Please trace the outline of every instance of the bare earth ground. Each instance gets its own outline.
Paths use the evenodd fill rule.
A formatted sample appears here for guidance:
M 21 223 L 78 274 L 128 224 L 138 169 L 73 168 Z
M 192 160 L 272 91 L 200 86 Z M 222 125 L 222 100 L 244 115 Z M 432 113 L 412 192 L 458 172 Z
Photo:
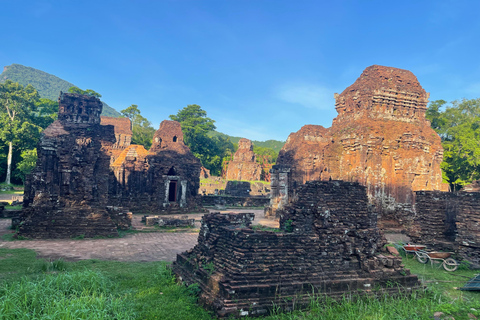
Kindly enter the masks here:
M 0 194 L 0 201 L 11 201 L 13 196 L 20 196 L 22 195 L 12 194 Z
M 69 239 L 43 240 L 26 240 L 6 241 L 1 239 L 2 235 L 14 232 L 10 228 L 12 219 L 0 219 L 0 244 L 0 248 L 26 248 L 35 250 L 40 258 L 73 260 L 94 259 L 124 261 L 174 261 L 177 254 L 194 247 L 197 243 L 198 231 L 203 213 L 197 213 L 187 215 L 195 219 L 197 232 L 160 232 L 152 227 L 147 227 L 141 222 L 141 215 L 134 215 L 132 224 L 134 229 L 144 231 L 158 231 L 156 232 L 144 232 L 128 234 L 122 238 L 90 239 L 77 240 Z M 243 209 L 245 210 L 227 210 L 219 212 L 255 212 L 254 226 L 259 224 L 271 227 L 278 227 L 278 222 L 273 220 L 265 219 L 263 210 Z M 403 234 L 385 234 L 389 242 L 408 241 Z
M 124 261 L 174 261 L 177 254 L 194 247 L 197 242 L 198 232 L 142 232 L 128 234 L 122 238 L 73 240 L 69 239 L 45 240 L 25 240 L 7 241 L 0 239 L 0 248 L 26 248 L 35 250 L 40 258 L 73 260 L 94 259 Z M 219 212 L 255 212 L 255 220 L 253 224 L 260 224 L 272 227 L 278 227 L 278 222 L 265 219 L 263 210 L 227 210 Z M 0 237 L 5 234 L 14 232 L 9 229 L 11 223 L 11 219 L 0 219 Z M 141 216 L 135 214 L 132 224 L 134 229 L 146 231 L 153 228 L 146 227 L 140 222 Z M 201 217 L 205 214 L 199 213 L 187 215 L 191 218 L 195 218 L 197 227 L 199 229 Z M 220 210 L 211 210 L 216 212 Z

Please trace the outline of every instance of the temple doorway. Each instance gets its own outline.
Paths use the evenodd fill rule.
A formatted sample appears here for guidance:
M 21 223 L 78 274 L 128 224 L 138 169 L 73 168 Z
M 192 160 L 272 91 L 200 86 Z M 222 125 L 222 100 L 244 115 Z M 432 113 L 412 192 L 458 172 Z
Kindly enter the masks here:
M 170 180 L 169 185 L 169 192 L 168 201 L 171 202 L 176 202 L 177 200 L 177 181 L 175 180 Z

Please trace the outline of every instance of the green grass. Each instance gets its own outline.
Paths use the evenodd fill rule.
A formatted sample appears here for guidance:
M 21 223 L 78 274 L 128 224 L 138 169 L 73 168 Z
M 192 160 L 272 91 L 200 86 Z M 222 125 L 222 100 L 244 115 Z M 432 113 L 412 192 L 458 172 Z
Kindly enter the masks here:
M 90 260 L 75 262 L 36 259 L 34 251 L 24 249 L 0 249 L 0 319 L 190 319 L 214 319 L 213 315 L 196 304 L 198 288 L 194 286 L 188 288 L 177 283 L 167 263 L 161 262 L 125 262 Z M 468 313 L 480 318 L 480 294 L 475 292 L 465 292 L 454 289 L 464 285 L 466 281 L 478 272 L 462 268 L 452 274 L 429 264 L 424 265 L 411 258 L 404 258 L 404 264 L 423 280 L 428 289 L 418 291 L 410 295 L 405 294 L 394 297 L 375 298 L 371 297 L 346 296 L 342 301 L 336 301 L 326 298 L 312 298 L 309 309 L 285 313 L 277 312 L 263 319 L 306 319 L 433 319 L 433 312 L 441 312 L 458 320 L 468 319 Z
M 14 206 L 9 205 L 4 207 L 6 211 L 7 210 L 20 210 L 22 209 L 22 205 L 18 205 Z M 8 202 L 10 202 L 9 200 Z
M 88 260 L 76 262 L 68 262 L 61 260 L 49 261 L 36 259 L 33 251 L 25 249 L 0 249 L 0 319 L 168 319 L 212 319 L 212 315 L 196 304 L 196 290 L 178 284 L 167 263 L 163 262 L 131 263 L 110 261 Z
M 3 191 L 0 191 L 0 194 L 6 194 L 19 195 L 23 195 L 24 192 L 21 190 L 7 190 Z
M 7 184 L 3 182 L 1 183 L 0 184 L 0 193 L 2 193 L 11 194 L 8 192 L 12 191 L 12 193 L 19 194 L 23 194 L 23 185 L 21 185 Z

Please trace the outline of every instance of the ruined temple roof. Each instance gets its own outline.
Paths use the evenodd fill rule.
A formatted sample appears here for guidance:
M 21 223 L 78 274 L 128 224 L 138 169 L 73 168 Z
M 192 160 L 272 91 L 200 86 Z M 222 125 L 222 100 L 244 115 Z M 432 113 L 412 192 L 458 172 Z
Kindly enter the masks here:
M 238 149 L 243 149 L 252 151 L 253 150 L 253 146 L 251 141 L 250 140 L 245 138 L 241 138 L 238 143 Z
M 400 92 L 408 92 L 417 94 L 423 97 L 427 94 L 421 86 L 416 77 L 413 73 L 407 70 L 391 67 L 373 65 L 366 68 L 357 80 L 350 86 L 345 89 L 339 96 L 343 96 L 358 91 L 362 94 L 365 93 L 373 93 L 374 90 L 382 89 Z
M 101 116 L 101 124 L 104 125 L 113 125 L 115 129 L 115 135 L 119 134 L 132 135 L 131 124 L 131 123 L 130 119 L 126 118 L 120 118 Z
M 187 154 L 191 153 L 189 147 L 184 143 L 183 138 L 183 134 L 180 123 L 176 121 L 166 120 L 161 122 L 159 129 L 154 133 L 152 145 L 149 151 L 149 154 L 157 154 L 164 151 L 173 151 L 179 154 Z
M 61 121 L 60 120 L 56 120 L 46 128 L 42 133 L 43 136 L 46 137 L 54 137 L 68 134 L 68 131 L 66 131 Z
M 115 161 L 111 166 L 114 167 L 118 167 L 122 165 L 125 161 L 127 157 L 132 157 L 136 158 L 136 159 L 145 157 L 148 153 L 148 151 L 141 145 L 130 145 L 121 152 L 121 153 Z
M 100 116 L 103 107 L 102 103 L 98 98 L 91 96 L 72 93 L 65 93 L 61 92 L 58 100 L 59 104 L 58 115 L 58 119 L 63 123 L 67 123 L 70 125 L 100 124 Z

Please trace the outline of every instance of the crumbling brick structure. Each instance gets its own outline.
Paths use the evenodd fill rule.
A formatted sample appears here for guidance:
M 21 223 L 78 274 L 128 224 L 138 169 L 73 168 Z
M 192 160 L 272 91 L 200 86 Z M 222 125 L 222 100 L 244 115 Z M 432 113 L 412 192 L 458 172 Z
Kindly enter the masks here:
M 43 133 L 37 149 L 38 157 L 37 165 L 25 182 L 24 207 L 19 228 L 19 234 L 31 238 L 65 238 L 81 236 L 91 237 L 96 236 L 118 236 L 117 228 L 128 228 L 130 224 L 130 216 L 121 208 L 107 207 L 110 188 L 110 180 L 113 176 L 109 168 L 111 147 L 116 142 L 113 126 L 101 126 L 100 121 L 102 102 L 94 97 L 69 93 L 61 93 L 59 100 L 58 119 L 49 126 Z
M 132 133 L 131 123 L 130 119 L 126 118 L 120 118 L 101 116 L 101 125 L 114 125 L 114 130 L 116 141 L 111 148 L 118 149 L 123 149 L 131 145 Z
M 239 140 L 238 149 L 235 153 L 232 161 L 229 162 L 226 175 L 226 180 L 249 181 L 259 181 L 261 177 L 262 169 L 261 164 L 256 162 L 256 157 L 253 151 L 253 146 L 250 140 L 243 138 Z
M 431 127 L 425 115 L 429 94 L 422 88 L 417 79 L 410 71 L 394 68 L 375 65 L 366 68 L 359 78 L 339 95 L 335 94 L 335 105 L 338 115 L 333 121 L 331 128 L 326 129 L 321 126 L 307 125 L 289 136 L 277 159 L 277 165 L 289 168 L 287 185 L 299 186 L 308 181 L 333 179 L 358 182 L 366 187 L 371 202 L 376 204 L 378 209 L 387 211 L 394 209 L 396 203 L 414 203 L 412 191 L 423 190 L 436 190 L 447 191 L 448 186 L 442 183 L 442 176 L 440 166 L 443 154 L 440 138 Z M 294 193 L 295 188 L 288 190 L 289 194 L 285 197 L 279 197 L 278 191 L 283 189 L 273 188 L 275 168 L 272 172 L 272 205 L 285 204 Z
M 356 183 L 337 181 L 314 181 L 299 187 L 294 201 L 280 211 L 282 232 L 258 231 L 251 229 L 250 224 L 253 217 L 247 214 L 236 214 L 224 215 L 217 213 L 204 216 L 198 242 L 193 249 L 178 255 L 173 267 L 175 273 L 187 284 L 198 283 L 202 291 L 200 295 L 201 302 L 214 310 L 219 317 L 238 316 L 258 316 L 267 314 L 274 305 L 286 310 L 307 305 L 314 295 L 341 298 L 343 294 L 353 292 L 360 294 L 394 294 L 400 291 L 419 287 L 419 280 L 402 267 L 400 258 L 379 253 L 383 242 L 376 225 L 376 215 L 368 205 L 366 188 Z
M 112 146 L 111 151 L 111 163 L 112 165 L 124 149 L 130 146 L 132 137 L 132 128 L 130 119 L 126 118 L 120 118 L 101 116 L 101 125 L 110 125 L 114 126 L 114 130 L 116 141 Z
M 183 141 L 183 135 L 180 124 L 175 121 L 164 120 L 153 137 L 153 143 L 148 153 L 142 146 L 130 145 L 118 158 L 111 167 L 115 173 L 117 185 L 116 191 L 112 194 L 111 203 L 128 207 L 132 210 L 155 212 L 159 211 L 176 212 L 188 211 L 201 208 L 199 192 L 201 163 L 193 154 Z
M 413 241 L 424 244 L 439 250 L 455 251 L 460 257 L 480 266 L 480 192 L 472 192 L 464 191 L 452 193 L 433 191 L 418 191 L 416 194 L 416 200 L 415 207 L 416 215 L 412 225 L 407 232 Z M 466 188 L 468 190 L 475 190 L 474 185 Z

